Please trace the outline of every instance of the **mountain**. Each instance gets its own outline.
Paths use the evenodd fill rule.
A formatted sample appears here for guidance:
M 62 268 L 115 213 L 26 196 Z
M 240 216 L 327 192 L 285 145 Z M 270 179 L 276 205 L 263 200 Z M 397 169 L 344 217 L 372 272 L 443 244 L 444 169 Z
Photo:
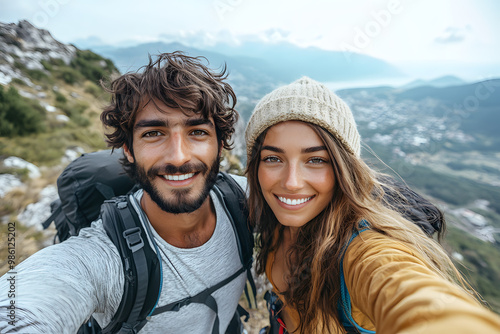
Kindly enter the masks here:
M 409 89 L 422 86 L 442 87 L 455 86 L 462 85 L 466 83 L 465 81 L 455 76 L 450 75 L 446 76 L 439 77 L 431 80 L 426 80 L 418 79 L 411 82 L 400 87 L 404 89 Z
M 500 95 L 498 92 L 500 89 L 500 79 L 492 79 L 475 83 L 457 86 L 446 87 L 440 88 L 427 86 L 419 87 L 402 91 L 395 94 L 396 99 L 401 100 L 409 99 L 414 101 L 429 100 L 439 101 L 441 108 L 435 108 L 433 112 L 437 115 L 455 119 L 459 124 L 459 128 L 469 134 L 476 135 L 492 136 L 494 142 L 500 145 L 500 139 L 498 136 L 498 124 L 500 124 Z
M 393 104 L 402 103 L 414 103 L 421 108 L 412 108 L 412 112 L 419 117 L 434 117 L 448 129 L 461 130 L 464 135 L 476 137 L 477 141 L 474 146 L 475 149 L 490 149 L 494 147 L 500 148 L 500 138 L 498 134 L 498 124 L 500 124 L 500 86 L 500 78 L 471 83 L 444 87 L 435 87 L 427 85 L 408 89 L 384 86 L 380 87 L 359 88 L 340 90 L 336 92 L 341 96 L 356 96 L 366 101 L 367 97 L 392 101 Z M 437 80 L 443 82 L 448 80 Z
M 282 41 L 278 43 L 264 43 L 260 41 L 256 41 L 248 40 L 236 45 L 219 43 L 210 48 L 210 50 L 220 50 L 219 52 L 233 56 L 240 56 L 244 55 L 264 59 L 270 62 L 281 71 L 288 72 L 297 73 L 295 76 L 307 75 L 317 80 L 326 82 L 376 78 L 387 78 L 398 77 L 402 75 L 399 69 L 382 60 L 362 54 L 337 51 L 333 51 L 325 50 L 314 47 L 303 48 L 287 42 Z
M 403 75 L 397 68 L 382 60 L 361 54 L 348 54 L 337 51 L 329 51 L 311 47 L 303 48 L 284 42 L 273 44 L 253 41 L 235 45 L 217 45 L 204 50 L 187 46 L 180 43 L 166 43 L 160 42 L 143 44 L 132 47 L 111 49 L 103 46 L 97 46 L 92 49 L 113 60 L 120 69 L 134 70 L 143 65 L 147 60 L 147 54 L 156 54 L 160 52 L 184 51 L 191 55 L 204 55 L 216 66 L 226 62 L 230 71 L 239 73 L 249 80 L 258 82 L 263 80 L 276 82 L 287 83 L 302 76 L 306 75 L 320 81 L 333 81 L 395 77 Z
M 0 68 L 1 72 L 0 83 L 7 84 L 16 79 L 29 86 L 33 86 L 31 79 L 39 80 L 45 78 L 62 79 L 68 83 L 86 79 L 96 81 L 107 75 L 118 72 L 111 61 L 89 51 L 82 51 L 72 45 L 67 45 L 55 40 L 47 30 L 35 28 L 30 22 L 24 20 L 16 24 L 12 23 L 8 24 L 0 23 Z

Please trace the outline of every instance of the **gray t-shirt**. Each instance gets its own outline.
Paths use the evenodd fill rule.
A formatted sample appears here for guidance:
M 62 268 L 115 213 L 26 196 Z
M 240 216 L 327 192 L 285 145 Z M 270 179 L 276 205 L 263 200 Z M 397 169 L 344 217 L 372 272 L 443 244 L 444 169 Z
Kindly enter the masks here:
M 4 314 L 0 314 L 0 333 L 75 333 L 81 324 L 93 314 L 101 325 L 105 326 L 113 316 L 122 298 L 124 280 L 121 260 L 116 249 L 104 231 L 101 221 L 95 221 L 90 228 L 82 229 L 78 237 L 73 237 L 62 243 L 45 248 L 32 256 L 15 268 L 15 298 L 8 298 L 9 285 L 9 272 L 0 279 L 0 306 Z M 213 190 L 210 194 L 215 210 L 217 219 L 214 233 L 206 243 L 196 248 L 183 249 L 172 246 L 166 242 L 151 228 L 152 234 L 158 246 L 162 261 L 163 285 L 158 307 L 196 294 L 232 275 L 242 267 L 237 248 L 236 237 L 228 217 Z M 167 312 L 153 317 L 139 333 L 202 333 L 211 332 L 215 319 L 215 313 L 205 305 L 193 303 L 183 307 L 177 312 Z M 224 333 L 234 313 L 246 281 L 246 274 L 242 273 L 239 277 L 212 294 L 217 302 L 219 312 L 220 332 Z M 12 326 L 5 310 L 14 299 L 16 325 Z M 246 179 L 235 176 L 236 181 L 246 189 Z M 142 211 L 137 209 L 143 222 L 150 225 Z M 133 196 L 138 200 L 142 195 L 142 189 Z M 138 201 L 134 206 L 139 208 Z

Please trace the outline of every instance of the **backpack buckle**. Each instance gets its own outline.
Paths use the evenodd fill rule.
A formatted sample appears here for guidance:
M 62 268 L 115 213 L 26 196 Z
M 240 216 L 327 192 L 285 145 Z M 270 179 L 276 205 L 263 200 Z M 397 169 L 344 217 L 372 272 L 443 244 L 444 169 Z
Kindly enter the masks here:
M 135 227 L 126 230 L 122 233 L 124 238 L 126 239 L 127 245 L 129 249 L 133 252 L 135 252 L 140 249 L 144 246 L 144 242 L 140 234 L 141 231 L 139 227 Z
M 176 311 L 175 312 L 179 311 L 182 306 L 184 306 L 188 305 L 190 301 L 190 297 L 188 297 L 176 302 L 176 303 L 172 309 L 172 311 Z

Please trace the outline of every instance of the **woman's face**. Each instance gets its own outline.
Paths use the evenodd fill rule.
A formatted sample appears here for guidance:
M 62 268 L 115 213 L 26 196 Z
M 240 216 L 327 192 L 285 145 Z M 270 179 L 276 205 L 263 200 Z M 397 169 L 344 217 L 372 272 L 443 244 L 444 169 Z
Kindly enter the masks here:
M 279 222 L 283 225 L 296 228 L 304 225 L 324 210 L 332 198 L 335 181 L 331 159 L 322 140 L 310 126 L 300 121 L 287 121 L 272 126 L 267 132 L 260 155 L 260 162 L 258 172 L 258 179 L 264 198 L 274 213 Z

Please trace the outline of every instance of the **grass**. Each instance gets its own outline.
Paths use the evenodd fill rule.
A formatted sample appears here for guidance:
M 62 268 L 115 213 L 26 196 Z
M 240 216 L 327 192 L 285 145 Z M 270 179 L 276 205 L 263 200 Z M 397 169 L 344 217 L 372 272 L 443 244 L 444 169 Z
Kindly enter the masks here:
M 86 151 L 92 151 L 106 148 L 102 134 L 97 130 L 89 128 L 81 128 L 75 126 L 56 129 L 51 133 L 44 133 L 26 137 L 7 138 L 3 137 L 0 138 L 0 151 L 3 156 L 17 156 L 38 166 L 53 166 L 59 164 L 67 148 L 77 146 L 81 147 Z
M 450 225 L 445 238 L 445 244 L 447 248 L 459 253 L 464 257 L 462 261 L 453 260 L 457 267 L 467 278 L 476 291 L 488 302 L 493 311 L 500 314 L 500 290 L 497 285 L 500 280 L 500 249 L 499 245 L 488 243 L 474 237 Z

